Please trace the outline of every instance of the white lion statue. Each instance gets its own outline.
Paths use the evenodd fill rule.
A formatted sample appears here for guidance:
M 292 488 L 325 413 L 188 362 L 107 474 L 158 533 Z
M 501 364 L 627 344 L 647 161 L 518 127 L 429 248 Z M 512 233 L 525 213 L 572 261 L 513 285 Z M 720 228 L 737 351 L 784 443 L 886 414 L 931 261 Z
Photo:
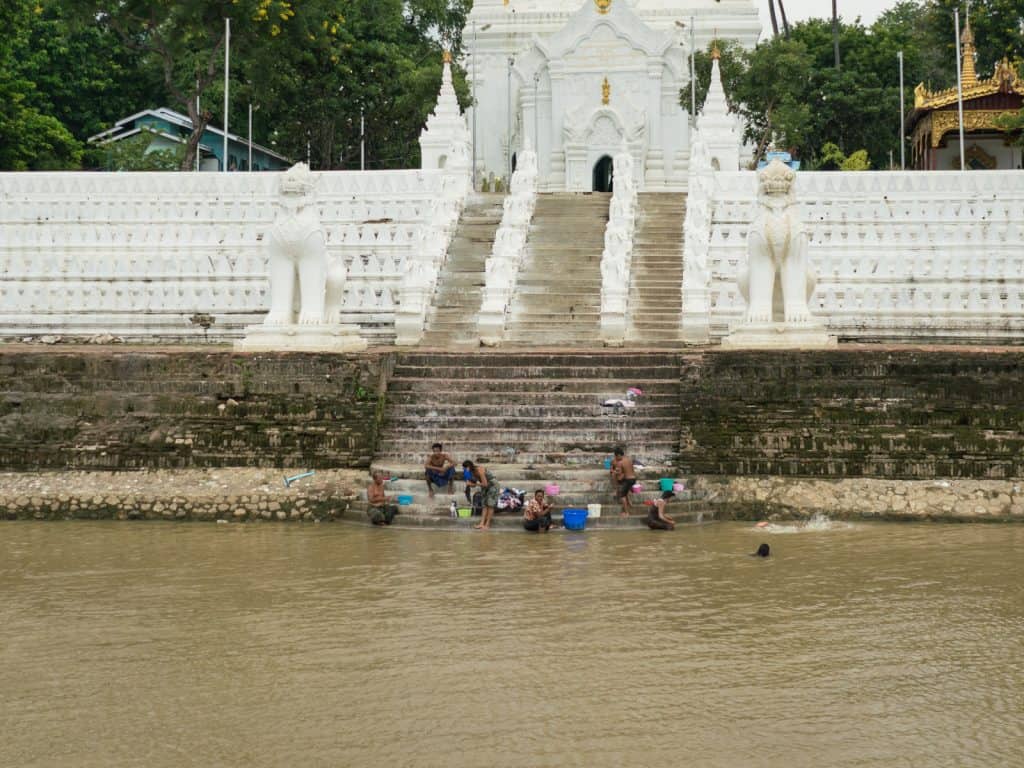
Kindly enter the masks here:
M 300 162 L 283 175 L 280 185 L 279 209 L 268 239 L 270 290 L 270 309 L 264 324 L 268 326 L 315 325 L 336 322 L 342 299 L 346 277 L 345 264 L 339 260 L 329 263 L 324 229 L 321 225 L 315 199 L 315 178 L 306 164 Z
M 748 303 L 746 318 L 747 324 L 764 324 L 783 321 L 787 324 L 806 324 L 812 322 L 808 303 L 817 282 L 808 259 L 808 238 L 801 223 L 794 193 L 795 171 L 775 159 L 759 175 L 759 208 L 748 235 L 748 267 L 739 274 L 739 288 Z

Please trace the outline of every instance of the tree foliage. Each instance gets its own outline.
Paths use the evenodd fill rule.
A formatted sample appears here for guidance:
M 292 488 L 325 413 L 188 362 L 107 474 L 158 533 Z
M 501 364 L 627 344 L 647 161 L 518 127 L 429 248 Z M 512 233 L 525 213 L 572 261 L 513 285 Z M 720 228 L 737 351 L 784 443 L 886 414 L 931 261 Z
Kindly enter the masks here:
M 956 0 L 900 0 L 869 27 L 857 19 L 839 24 L 842 69 L 835 68 L 832 18 L 812 19 L 792 26 L 788 36 L 775 36 L 747 52 L 734 43 L 722 45 L 722 78 L 733 105 L 748 123 L 747 139 L 762 152 L 772 140 L 802 159 L 807 167 L 838 168 L 847 163 L 862 165 L 858 151 L 865 150 L 870 167 L 887 167 L 891 157 L 898 158 L 901 131 L 898 50 L 904 53 L 906 110 L 913 108 L 913 88 L 919 81 L 938 89 L 956 84 L 955 35 L 951 11 Z M 978 73 L 984 77 L 1003 56 L 1019 61 L 1024 53 L 1024 4 L 1017 0 L 975 0 L 970 20 L 978 43 Z M 711 59 L 706 53 L 698 56 L 697 69 L 701 98 L 706 91 Z
M 59 120 L 42 112 L 35 106 L 41 100 L 36 84 L 22 76 L 17 65 L 19 51 L 22 47 L 35 9 L 17 0 L 0 0 L 0 12 L 6 23 L 4 35 L 0 36 L 0 169 L 13 170 L 52 170 L 79 166 L 82 154 L 82 146 Z

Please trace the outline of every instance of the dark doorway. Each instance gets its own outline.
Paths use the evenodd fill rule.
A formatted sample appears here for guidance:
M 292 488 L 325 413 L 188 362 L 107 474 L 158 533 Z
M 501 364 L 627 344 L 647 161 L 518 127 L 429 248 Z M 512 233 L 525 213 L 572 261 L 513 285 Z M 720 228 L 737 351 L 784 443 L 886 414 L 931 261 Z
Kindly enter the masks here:
M 613 178 L 614 174 L 612 157 L 605 155 L 595 165 L 593 173 L 593 192 L 609 193 L 613 192 Z

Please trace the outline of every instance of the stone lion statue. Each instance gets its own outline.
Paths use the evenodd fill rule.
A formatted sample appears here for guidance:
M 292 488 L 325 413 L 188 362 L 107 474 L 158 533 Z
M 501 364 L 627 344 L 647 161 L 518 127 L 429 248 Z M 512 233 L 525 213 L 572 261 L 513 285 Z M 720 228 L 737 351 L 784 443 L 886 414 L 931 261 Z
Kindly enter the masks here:
M 748 235 L 748 266 L 739 275 L 739 288 L 748 303 L 746 319 L 747 324 L 762 324 L 783 321 L 788 324 L 806 324 L 812 322 L 808 303 L 817 282 L 808 259 L 808 238 L 801 223 L 794 193 L 795 171 L 775 159 L 759 175 L 758 209 Z
M 270 288 L 270 309 L 264 324 L 268 326 L 319 325 L 337 321 L 347 272 L 342 262 L 329 260 L 324 229 L 321 225 L 315 199 L 315 178 L 306 164 L 298 163 L 281 178 L 278 213 L 268 239 Z

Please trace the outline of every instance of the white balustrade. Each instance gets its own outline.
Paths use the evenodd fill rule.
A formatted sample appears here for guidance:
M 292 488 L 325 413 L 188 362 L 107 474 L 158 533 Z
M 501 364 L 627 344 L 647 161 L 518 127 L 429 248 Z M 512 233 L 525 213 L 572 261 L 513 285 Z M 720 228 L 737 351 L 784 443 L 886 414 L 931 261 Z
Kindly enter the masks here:
M 203 337 L 203 331 L 188 320 L 195 314 L 209 314 L 215 319 L 207 337 L 221 341 L 240 336 L 245 325 L 258 323 L 268 307 L 266 237 L 274 219 L 279 174 L 0 173 L 0 337 L 11 337 L 57 333 L 66 335 L 108 333 L 140 339 Z M 391 334 L 411 262 L 424 256 L 440 261 L 461 207 L 463 188 L 449 171 L 410 171 L 317 173 L 317 198 L 330 258 L 343 260 L 349 274 L 344 306 L 347 322 L 366 323 L 375 337 Z

